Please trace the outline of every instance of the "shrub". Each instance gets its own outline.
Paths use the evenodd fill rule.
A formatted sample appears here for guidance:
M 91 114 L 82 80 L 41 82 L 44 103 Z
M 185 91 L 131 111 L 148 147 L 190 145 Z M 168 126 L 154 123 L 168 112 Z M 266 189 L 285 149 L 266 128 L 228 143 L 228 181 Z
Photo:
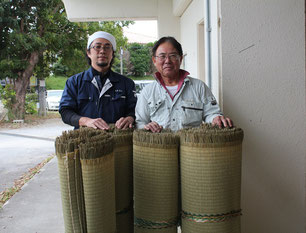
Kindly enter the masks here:
M 15 119 L 15 117 L 12 111 L 12 108 L 13 106 L 16 102 L 16 93 L 13 86 L 14 85 L 8 84 L 3 88 L 4 87 L 0 86 L 0 90 L 1 100 L 4 106 L 8 111 L 8 116 L 9 120 Z
M 1 100 L 4 106 L 8 111 L 8 119 L 11 120 L 16 119 L 15 115 L 14 115 L 12 110 L 13 106 L 16 102 L 16 93 L 12 84 L 8 84 L 3 88 L 1 85 L 0 90 Z M 37 94 L 33 88 L 31 92 L 26 94 L 25 105 L 26 114 L 36 114 L 37 112 L 37 106 L 38 98 Z
M 27 93 L 26 95 L 25 104 L 25 108 L 26 114 L 36 114 L 37 112 L 37 107 L 38 97 L 37 93 L 33 92 L 35 93 Z

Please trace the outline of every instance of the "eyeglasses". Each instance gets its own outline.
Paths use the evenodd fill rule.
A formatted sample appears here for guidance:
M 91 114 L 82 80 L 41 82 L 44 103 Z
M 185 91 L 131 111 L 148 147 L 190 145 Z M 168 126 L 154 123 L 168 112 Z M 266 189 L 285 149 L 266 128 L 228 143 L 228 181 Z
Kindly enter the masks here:
M 177 54 L 170 54 L 167 56 L 166 54 L 160 54 L 156 56 L 155 56 L 158 60 L 162 62 L 166 60 L 168 56 L 169 59 L 170 60 L 173 62 L 177 61 L 179 60 L 181 56 Z
M 107 44 L 103 46 L 103 45 L 98 44 L 98 45 L 91 46 L 90 48 L 92 48 L 96 51 L 99 52 L 104 49 L 105 52 L 107 52 L 111 51 L 112 47 L 112 46 Z

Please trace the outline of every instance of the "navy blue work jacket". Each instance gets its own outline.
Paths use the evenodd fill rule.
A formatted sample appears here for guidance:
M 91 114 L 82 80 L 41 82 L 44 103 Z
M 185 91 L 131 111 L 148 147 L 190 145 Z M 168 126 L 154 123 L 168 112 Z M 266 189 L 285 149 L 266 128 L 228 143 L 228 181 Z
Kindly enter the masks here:
M 137 99 L 135 92 L 135 85 L 132 80 L 124 76 L 110 70 L 106 81 L 101 91 L 99 89 L 96 81 L 99 76 L 95 77 L 91 67 L 88 70 L 70 77 L 67 81 L 60 103 L 60 110 L 64 107 L 72 110 L 77 114 L 84 117 L 95 118 L 101 118 L 108 123 L 114 123 L 122 117 L 131 116 L 135 118 L 135 107 Z

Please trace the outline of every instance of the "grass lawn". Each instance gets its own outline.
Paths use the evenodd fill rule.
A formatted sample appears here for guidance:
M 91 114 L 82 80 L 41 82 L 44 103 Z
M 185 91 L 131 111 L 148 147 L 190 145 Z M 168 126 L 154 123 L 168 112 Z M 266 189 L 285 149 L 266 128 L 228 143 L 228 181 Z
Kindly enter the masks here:
M 68 77 L 56 76 L 51 76 L 45 79 L 46 83 L 46 89 L 49 90 L 62 90 L 64 89 L 67 78 Z
M 46 89 L 49 90 L 62 90 L 64 89 L 67 78 L 68 77 L 56 76 L 51 76 L 47 78 L 46 79 Z M 153 76 L 136 77 L 132 76 L 127 76 L 133 80 L 154 80 Z
M 154 80 L 153 76 L 147 76 L 141 77 L 127 76 L 133 80 Z

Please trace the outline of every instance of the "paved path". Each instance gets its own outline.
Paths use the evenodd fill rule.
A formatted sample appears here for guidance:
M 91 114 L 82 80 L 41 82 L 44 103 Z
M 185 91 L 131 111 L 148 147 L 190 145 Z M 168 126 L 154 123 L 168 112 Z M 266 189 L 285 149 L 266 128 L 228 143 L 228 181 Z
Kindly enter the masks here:
M 59 181 L 57 163 L 56 157 L 41 169 L 41 172 L 36 175 L 23 187 L 21 191 L 15 194 L 4 206 L 0 211 L 0 233 L 64 233 L 64 224 L 63 220 Z
M 63 123 L 59 117 L 54 119 L 50 119 L 39 125 L 17 129 L 0 129 L 0 192 L 7 188 L 12 187 L 15 179 L 17 179 L 31 168 L 35 167 L 38 164 L 51 155 L 55 153 L 54 146 L 54 139 L 58 136 L 62 134 L 62 131 L 71 129 L 73 128 Z
M 64 233 L 64 227 L 62 211 L 58 171 L 56 156 L 41 169 L 40 173 L 36 175 L 17 193 L 0 209 L 0 233 Z M 55 153 L 54 148 L 54 140 L 57 136 L 61 135 L 62 131 L 71 129 L 73 128 L 62 123 L 61 119 L 49 119 L 44 124 L 18 129 L 0 129 L 0 191 L 10 187 L 14 184 L 14 180 L 17 179 L 29 169 L 34 167 L 46 158 Z

